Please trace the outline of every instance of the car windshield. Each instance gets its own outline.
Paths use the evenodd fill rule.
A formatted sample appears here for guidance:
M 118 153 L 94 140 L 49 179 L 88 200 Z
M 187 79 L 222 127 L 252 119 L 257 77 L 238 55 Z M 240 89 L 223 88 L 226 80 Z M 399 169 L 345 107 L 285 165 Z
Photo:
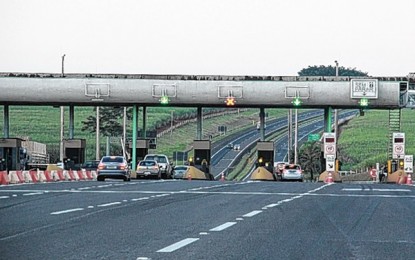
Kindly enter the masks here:
M 141 161 L 139 165 L 142 166 L 155 166 L 156 164 L 156 162 L 154 161 Z
M 123 157 L 103 157 L 102 160 L 102 162 L 110 162 L 123 163 L 124 160 Z
M 173 169 L 178 170 L 185 170 L 188 168 L 185 166 L 178 166 L 180 167 L 176 167 Z

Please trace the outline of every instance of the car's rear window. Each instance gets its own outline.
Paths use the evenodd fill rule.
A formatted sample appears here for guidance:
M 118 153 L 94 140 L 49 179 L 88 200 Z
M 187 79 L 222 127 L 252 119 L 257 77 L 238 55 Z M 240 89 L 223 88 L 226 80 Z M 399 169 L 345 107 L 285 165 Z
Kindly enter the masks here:
M 122 163 L 123 161 L 123 157 L 103 157 L 102 160 L 102 162 L 113 162 Z
M 138 164 L 141 166 L 155 166 L 156 164 L 156 162 L 154 161 L 142 161 Z
M 158 162 L 159 163 L 166 163 L 167 161 L 165 157 L 161 156 L 148 156 L 144 159 L 149 160 L 154 160 Z
M 302 168 L 298 165 L 288 165 L 284 167 L 287 169 L 292 169 L 299 170 Z

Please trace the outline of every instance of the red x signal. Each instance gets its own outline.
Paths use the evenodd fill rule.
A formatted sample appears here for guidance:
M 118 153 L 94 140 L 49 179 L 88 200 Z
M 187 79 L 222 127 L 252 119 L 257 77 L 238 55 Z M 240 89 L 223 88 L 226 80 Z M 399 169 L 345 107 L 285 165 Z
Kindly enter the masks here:
M 234 106 L 236 102 L 234 97 L 227 97 L 225 102 L 227 106 Z

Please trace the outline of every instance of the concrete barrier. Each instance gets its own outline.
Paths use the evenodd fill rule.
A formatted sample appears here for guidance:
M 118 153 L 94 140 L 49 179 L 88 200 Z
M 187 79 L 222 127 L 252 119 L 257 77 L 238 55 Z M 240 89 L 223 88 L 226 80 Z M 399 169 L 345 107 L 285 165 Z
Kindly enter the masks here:
M 0 171 L 0 184 L 3 185 L 8 185 L 10 182 L 9 175 L 8 177 L 7 171 Z

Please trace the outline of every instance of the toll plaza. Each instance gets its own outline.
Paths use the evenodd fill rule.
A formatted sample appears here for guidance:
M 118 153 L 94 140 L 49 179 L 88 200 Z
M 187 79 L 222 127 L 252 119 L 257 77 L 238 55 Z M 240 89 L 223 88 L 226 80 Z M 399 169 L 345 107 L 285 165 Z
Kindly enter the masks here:
M 274 142 L 270 141 L 258 141 L 257 144 L 257 164 L 256 162 L 257 169 L 255 170 L 251 176 L 251 179 L 256 180 L 276 180 L 276 178 L 274 174 L 273 175 L 274 159 Z
M 143 160 L 146 155 L 148 154 L 150 146 L 150 139 L 137 139 L 136 142 L 136 159 L 137 163 L 142 160 Z M 134 154 L 133 151 L 133 146 L 132 141 L 129 141 L 128 144 L 128 152 L 130 155 Z
M 85 162 L 85 156 L 86 140 L 84 139 L 65 139 L 64 141 L 63 139 L 65 169 L 74 169 L 78 167 Z
M 20 170 L 21 167 L 20 162 L 20 150 L 22 146 L 22 139 L 16 138 L 1 138 L 0 141 L 0 171 Z
M 210 169 L 211 161 L 211 141 L 209 140 L 194 140 L 193 144 L 194 152 L 194 157 L 192 163 L 194 165 L 191 165 L 205 173 L 206 179 L 211 180 L 215 179 L 214 178 L 212 174 Z

